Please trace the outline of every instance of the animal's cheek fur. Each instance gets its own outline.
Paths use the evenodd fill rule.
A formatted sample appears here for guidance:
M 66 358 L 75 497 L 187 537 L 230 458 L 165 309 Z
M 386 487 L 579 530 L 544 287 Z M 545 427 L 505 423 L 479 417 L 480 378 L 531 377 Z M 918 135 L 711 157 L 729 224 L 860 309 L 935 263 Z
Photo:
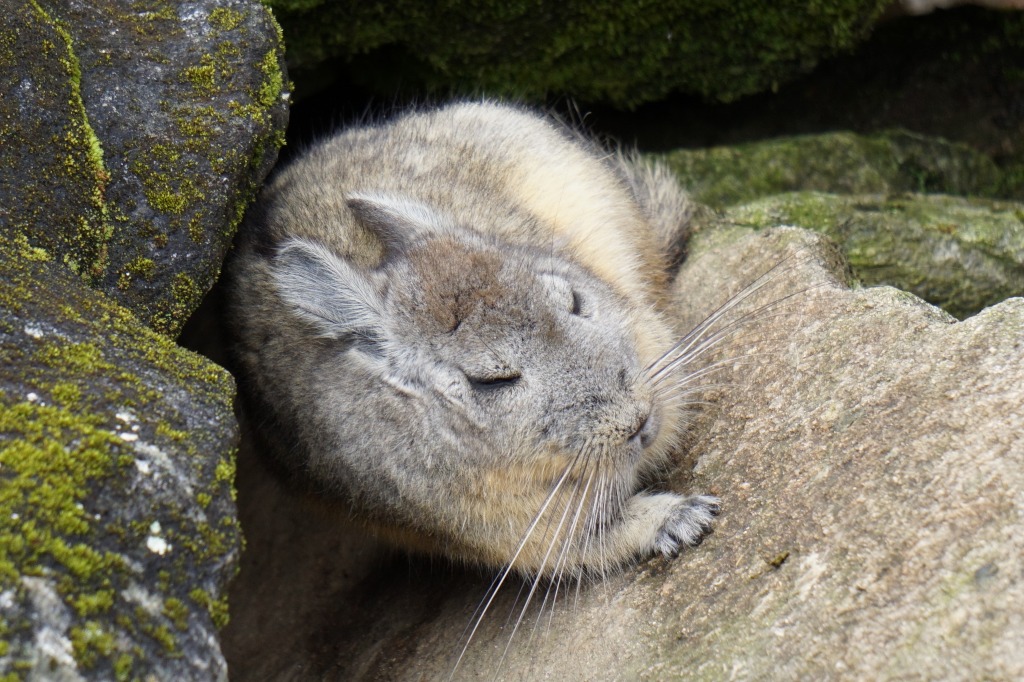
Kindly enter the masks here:
M 542 452 L 524 461 L 488 470 L 480 480 L 479 494 L 483 497 L 499 497 L 518 496 L 536 491 L 547 491 L 565 474 L 573 459 L 567 452 Z

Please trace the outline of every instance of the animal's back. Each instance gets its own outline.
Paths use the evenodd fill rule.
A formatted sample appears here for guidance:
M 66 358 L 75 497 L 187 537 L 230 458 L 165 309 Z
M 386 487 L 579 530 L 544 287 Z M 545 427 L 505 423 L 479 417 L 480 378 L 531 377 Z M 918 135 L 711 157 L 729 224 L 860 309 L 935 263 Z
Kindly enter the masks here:
M 468 103 L 411 113 L 391 122 L 350 130 L 312 148 L 302 162 L 285 169 L 268 188 L 271 237 L 298 235 L 322 241 L 362 263 L 379 258 L 379 248 L 345 211 L 344 199 L 352 193 L 371 192 L 418 200 L 426 205 L 441 207 L 452 221 L 515 242 L 571 252 L 585 266 L 633 300 L 651 299 L 663 283 L 664 261 L 647 216 L 633 196 L 620 160 L 566 127 L 516 107 L 491 103 Z M 339 216 L 339 221 L 325 225 L 323 215 Z

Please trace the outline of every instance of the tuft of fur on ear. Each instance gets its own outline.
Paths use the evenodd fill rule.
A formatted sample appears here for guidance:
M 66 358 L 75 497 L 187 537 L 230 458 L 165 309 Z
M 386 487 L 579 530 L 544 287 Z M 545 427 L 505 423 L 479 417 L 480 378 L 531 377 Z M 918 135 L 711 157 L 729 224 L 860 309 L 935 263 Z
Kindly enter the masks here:
M 360 224 L 378 237 L 388 253 L 406 253 L 418 237 L 449 231 L 453 228 L 450 222 L 426 205 L 411 199 L 376 193 L 357 193 L 349 196 L 345 202 Z
M 315 326 L 323 337 L 334 338 L 355 334 L 369 339 L 379 337 L 383 324 L 384 304 L 370 273 L 364 272 L 350 265 L 319 243 L 299 238 L 291 238 L 282 244 L 273 261 L 273 279 L 277 292 L 298 316 Z

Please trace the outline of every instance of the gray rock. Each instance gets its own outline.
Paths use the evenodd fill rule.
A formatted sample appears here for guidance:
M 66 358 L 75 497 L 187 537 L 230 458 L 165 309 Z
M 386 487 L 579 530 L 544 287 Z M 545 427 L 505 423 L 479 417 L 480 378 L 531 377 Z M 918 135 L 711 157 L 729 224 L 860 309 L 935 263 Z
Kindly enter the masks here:
M 1011 296 L 1024 296 L 1024 204 L 1010 202 L 931 195 L 845 196 L 808 192 L 798 192 L 764 198 L 726 211 L 727 219 L 741 225 L 764 227 L 787 224 L 820 231 L 839 243 L 857 276 L 866 284 L 888 284 L 913 293 L 961 319 Z
M 276 159 L 287 117 L 287 86 L 279 33 L 268 10 L 253 0 L 136 3 L 128 0 L 41 0 L 17 2 L 0 20 L 9 39 L 0 45 L 4 99 L 0 101 L 0 188 L 9 199 L 0 212 L 0 226 L 7 235 L 17 231 L 53 253 L 94 286 L 115 298 L 159 331 L 175 336 L 214 281 L 246 204 Z
M 241 542 L 232 489 L 237 426 L 232 413 L 233 383 L 228 373 L 151 330 L 125 309 L 92 290 L 52 255 L 20 236 L 0 241 L 0 460 L 0 675 L 43 680 L 116 679 L 225 680 L 227 667 L 218 645 L 217 628 L 227 620 L 226 583 L 235 572 Z
M 1017 679 L 1024 675 L 1024 522 L 1020 514 L 1024 498 L 1024 299 L 1006 300 L 961 323 L 908 293 L 886 287 L 849 289 L 844 262 L 823 238 L 797 229 L 724 229 L 698 232 L 674 290 L 681 328 L 690 326 L 774 265 L 768 284 L 729 317 L 760 310 L 719 348 L 720 357 L 738 358 L 715 378 L 672 486 L 715 492 L 724 502 L 713 536 L 674 560 L 653 559 L 578 592 L 561 589 L 557 605 L 539 614 L 535 601 L 509 646 L 518 585 L 506 586 L 477 631 L 454 679 L 522 679 L 654 680 L 677 679 Z M 389 573 L 376 566 L 352 599 L 311 607 L 296 649 L 265 656 L 296 660 L 288 679 L 446 680 L 464 641 L 465 629 L 487 586 L 487 577 L 402 563 Z M 292 583 L 299 604 L 304 588 Z M 318 564 L 329 575 L 329 556 Z

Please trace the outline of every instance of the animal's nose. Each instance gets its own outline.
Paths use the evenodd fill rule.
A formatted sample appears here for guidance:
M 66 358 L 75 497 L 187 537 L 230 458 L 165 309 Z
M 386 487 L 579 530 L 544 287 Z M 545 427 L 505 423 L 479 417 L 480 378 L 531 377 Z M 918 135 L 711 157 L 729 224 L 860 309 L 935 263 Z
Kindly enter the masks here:
M 633 431 L 629 438 L 630 443 L 639 440 L 641 447 L 646 448 L 653 442 L 657 435 L 658 429 L 656 422 L 652 417 L 650 411 L 645 411 L 638 414 Z

